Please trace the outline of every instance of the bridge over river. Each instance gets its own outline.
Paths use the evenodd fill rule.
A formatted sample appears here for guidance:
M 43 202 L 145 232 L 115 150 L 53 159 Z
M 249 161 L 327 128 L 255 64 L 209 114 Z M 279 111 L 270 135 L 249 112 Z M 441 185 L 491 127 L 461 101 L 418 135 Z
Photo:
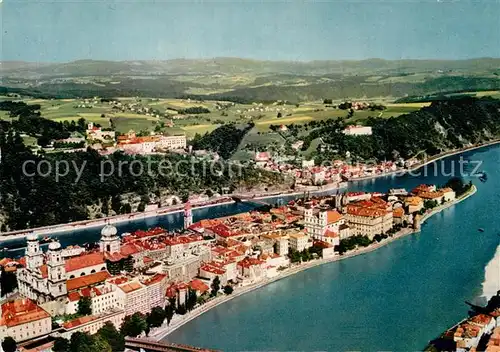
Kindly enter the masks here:
M 133 338 L 127 337 L 125 340 L 125 346 L 126 348 L 138 351 L 143 351 L 174 352 L 218 352 L 214 350 L 196 347 L 182 344 L 178 344 L 166 342 L 162 342 L 146 339 L 137 338 Z

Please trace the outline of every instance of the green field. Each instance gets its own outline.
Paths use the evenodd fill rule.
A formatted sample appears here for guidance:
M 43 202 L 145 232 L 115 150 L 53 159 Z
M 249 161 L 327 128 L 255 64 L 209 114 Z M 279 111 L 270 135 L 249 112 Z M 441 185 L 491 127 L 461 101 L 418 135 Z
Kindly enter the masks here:
M 387 118 L 415 111 L 429 103 L 422 103 L 394 104 L 383 100 L 366 100 L 372 102 L 381 102 L 388 107 L 383 111 L 355 111 L 353 116 L 347 119 L 348 111 L 336 109 L 325 105 L 321 100 L 315 101 L 302 102 L 296 105 L 258 104 L 234 104 L 227 102 L 190 100 L 186 99 L 136 98 L 117 98 L 123 104 L 136 104 L 140 107 L 148 107 L 155 110 L 154 116 L 129 110 L 123 111 L 113 109 L 109 103 L 98 100 L 86 101 L 82 99 L 61 99 L 57 100 L 25 99 L 28 104 L 40 104 L 42 116 L 55 121 L 76 121 L 83 117 L 87 122 L 97 123 L 104 127 L 110 127 L 110 120 L 112 120 L 116 130 L 123 133 L 133 130 L 137 131 L 146 130 L 153 131 L 158 125 L 163 126 L 162 132 L 173 134 L 185 133 L 188 138 L 192 138 L 197 134 L 202 135 L 212 131 L 222 124 L 229 123 L 246 124 L 254 121 L 255 127 L 242 141 L 242 148 L 248 144 L 258 146 L 281 142 L 279 134 L 271 133 L 270 125 L 300 125 L 315 121 L 344 117 L 348 123 L 362 123 L 369 117 L 380 117 Z M 191 107 L 203 107 L 211 111 L 209 113 L 180 115 L 177 110 Z M 0 118 L 7 118 L 6 112 L 0 112 Z M 221 105 L 225 105 L 224 109 L 216 109 Z M 174 127 L 167 127 L 172 123 Z

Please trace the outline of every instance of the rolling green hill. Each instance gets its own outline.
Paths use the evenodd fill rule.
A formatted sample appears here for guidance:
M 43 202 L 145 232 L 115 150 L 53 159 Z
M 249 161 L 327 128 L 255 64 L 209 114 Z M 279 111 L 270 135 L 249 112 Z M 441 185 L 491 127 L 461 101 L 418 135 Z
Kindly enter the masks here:
M 389 97 L 393 98 L 469 90 L 500 90 L 500 59 L 484 58 L 465 60 L 394 60 L 370 59 L 358 61 L 317 61 L 305 62 L 263 61 L 235 58 L 214 58 L 197 60 L 183 59 L 160 61 L 123 61 L 119 62 L 87 60 L 82 60 L 66 63 L 46 63 L 2 62 L 0 66 L 3 88 L 26 95 L 66 98 L 96 96 L 111 97 L 126 96 L 172 97 L 192 96 L 207 99 L 227 99 L 251 102 L 256 101 L 287 100 L 296 102 L 326 98 L 335 99 Z

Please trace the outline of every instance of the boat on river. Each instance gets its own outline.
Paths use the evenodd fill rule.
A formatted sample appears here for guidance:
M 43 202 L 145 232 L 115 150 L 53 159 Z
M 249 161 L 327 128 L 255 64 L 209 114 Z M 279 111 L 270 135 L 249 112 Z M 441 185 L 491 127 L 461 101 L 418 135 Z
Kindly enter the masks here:
M 487 176 L 486 172 L 483 171 L 480 173 L 479 180 L 484 183 L 485 182 L 487 181 Z

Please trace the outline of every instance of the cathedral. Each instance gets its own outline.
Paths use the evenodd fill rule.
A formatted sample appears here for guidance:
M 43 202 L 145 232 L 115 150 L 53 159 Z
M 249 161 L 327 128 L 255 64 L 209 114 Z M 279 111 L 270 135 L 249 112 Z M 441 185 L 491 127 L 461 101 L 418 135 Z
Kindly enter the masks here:
M 37 236 L 33 234 L 27 235 L 27 246 L 25 254 L 25 266 L 17 271 L 19 294 L 31 299 L 41 305 L 51 303 L 49 310 L 56 314 L 64 313 L 64 306 L 67 300 L 67 281 L 76 278 L 108 270 L 106 260 L 110 253 L 120 252 L 121 243 L 115 227 L 108 224 L 102 229 L 99 245 L 100 251 L 85 254 L 65 260 L 62 256 L 62 248 L 58 241 L 51 242 L 46 253 L 41 250 Z

